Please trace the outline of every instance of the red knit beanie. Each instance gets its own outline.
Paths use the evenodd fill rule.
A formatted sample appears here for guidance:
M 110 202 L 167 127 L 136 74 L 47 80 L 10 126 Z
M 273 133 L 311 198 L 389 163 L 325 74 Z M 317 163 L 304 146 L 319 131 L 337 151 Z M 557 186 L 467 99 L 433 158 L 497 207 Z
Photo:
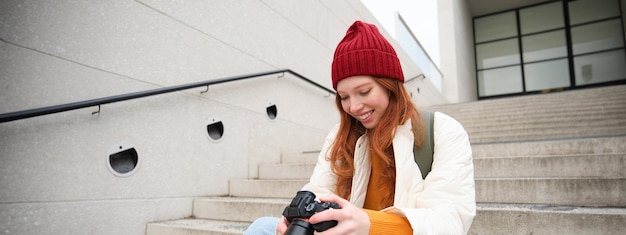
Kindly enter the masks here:
M 338 82 L 347 77 L 358 75 L 368 75 L 396 79 L 404 83 L 404 78 L 400 62 L 395 51 L 391 45 L 378 30 L 375 25 L 366 23 L 361 21 L 356 21 L 347 31 L 345 36 L 337 46 L 332 64 L 332 78 L 333 88 L 336 90 Z

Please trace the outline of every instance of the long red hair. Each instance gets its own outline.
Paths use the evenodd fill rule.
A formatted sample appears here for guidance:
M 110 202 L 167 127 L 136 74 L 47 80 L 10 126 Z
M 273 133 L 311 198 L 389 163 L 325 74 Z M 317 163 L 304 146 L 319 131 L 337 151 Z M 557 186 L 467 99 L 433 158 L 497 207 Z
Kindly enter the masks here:
M 417 147 L 421 147 L 423 140 L 423 124 L 421 116 L 406 90 L 401 82 L 395 79 L 381 78 L 375 78 L 376 82 L 389 92 L 389 104 L 386 110 L 385 117 L 378 123 L 376 127 L 367 131 L 369 138 L 369 145 L 370 154 L 381 156 L 386 166 L 382 174 L 384 178 L 382 181 L 387 183 L 381 186 L 388 189 L 383 196 L 383 203 L 390 206 L 393 202 L 393 197 L 395 193 L 395 161 L 392 146 L 392 142 L 397 126 L 403 124 L 410 118 Z M 366 133 L 366 128 L 357 120 L 343 110 L 340 97 L 336 96 L 335 102 L 340 114 L 340 125 L 338 133 L 330 151 L 330 160 L 332 170 L 337 176 L 337 183 L 335 187 L 335 193 L 339 196 L 348 200 L 351 195 L 352 180 L 354 172 L 354 156 L 357 139 Z

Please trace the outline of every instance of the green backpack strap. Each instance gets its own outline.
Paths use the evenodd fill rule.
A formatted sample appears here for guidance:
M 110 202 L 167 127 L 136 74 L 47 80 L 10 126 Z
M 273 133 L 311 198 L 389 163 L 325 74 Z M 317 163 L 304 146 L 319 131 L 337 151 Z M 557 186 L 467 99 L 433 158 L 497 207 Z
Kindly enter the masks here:
M 413 151 L 414 155 L 414 159 L 418 166 L 422 174 L 422 177 L 424 180 L 432 168 L 433 157 L 434 151 L 434 136 L 433 132 L 434 118 L 434 113 L 426 111 L 421 111 L 421 115 L 424 123 L 424 142 L 421 148 L 414 145 Z

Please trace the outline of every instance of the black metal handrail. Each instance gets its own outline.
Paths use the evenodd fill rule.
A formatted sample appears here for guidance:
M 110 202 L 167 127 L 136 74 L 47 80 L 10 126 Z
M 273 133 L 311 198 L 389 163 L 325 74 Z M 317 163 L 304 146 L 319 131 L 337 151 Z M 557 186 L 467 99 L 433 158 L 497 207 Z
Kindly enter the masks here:
M 167 93 L 194 88 L 213 85 L 223 83 L 242 80 L 269 75 L 283 73 L 288 73 L 332 94 L 335 94 L 335 92 L 289 69 L 280 69 L 282 70 L 277 70 L 250 74 L 200 82 L 192 83 L 181 85 L 161 88 L 131 93 L 100 98 L 77 102 L 32 109 L 1 114 L 0 115 L 0 123 L 23 119 L 33 117 L 56 113 L 90 107 L 122 101 Z

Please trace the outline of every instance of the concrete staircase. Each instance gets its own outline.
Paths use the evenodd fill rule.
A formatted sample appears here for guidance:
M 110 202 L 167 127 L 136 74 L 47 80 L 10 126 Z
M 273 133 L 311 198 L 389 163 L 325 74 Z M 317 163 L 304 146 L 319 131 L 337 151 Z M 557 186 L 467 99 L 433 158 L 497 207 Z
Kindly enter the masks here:
M 469 133 L 474 155 L 478 212 L 469 234 L 626 234 L 626 85 L 483 101 L 461 104 L 430 107 L 426 109 L 446 113 L 460 121 Z M 317 153 L 284 155 L 280 164 L 259 165 L 259 179 L 238 179 L 230 181 L 230 197 L 208 197 L 195 199 L 193 207 L 193 218 L 147 224 L 147 234 L 241 234 L 252 220 L 261 216 L 278 216 L 311 174 Z

